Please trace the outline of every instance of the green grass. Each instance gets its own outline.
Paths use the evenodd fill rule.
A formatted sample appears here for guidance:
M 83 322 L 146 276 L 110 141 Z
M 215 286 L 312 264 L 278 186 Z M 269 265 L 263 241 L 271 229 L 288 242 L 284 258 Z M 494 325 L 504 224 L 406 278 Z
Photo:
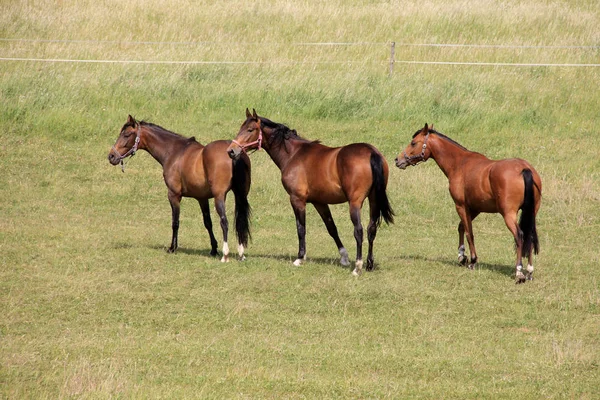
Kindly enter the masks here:
M 596 398 L 600 392 L 600 258 L 597 245 L 600 220 L 599 68 L 483 67 L 396 64 L 393 76 L 388 76 L 389 42 L 572 46 L 600 43 L 596 1 L 444 2 L 292 2 L 287 1 L 178 3 L 148 2 L 4 2 L 0 7 L 0 38 L 89 40 L 97 42 L 0 42 L 3 57 L 142 60 L 202 60 L 265 61 L 257 65 L 145 65 L 0 62 L 0 398 Z M 204 142 L 235 136 L 247 107 L 298 130 L 299 134 L 334 146 L 364 140 L 380 148 L 391 166 L 388 192 L 397 215 L 395 225 L 382 227 L 375 243 L 376 270 L 356 278 L 338 264 L 336 248 L 313 207 L 307 211 L 307 264 L 293 268 L 297 247 L 294 217 L 276 167 L 263 151 L 252 155 L 253 238 L 246 261 L 223 264 L 208 255 L 210 248 L 196 201 L 183 200 L 178 253 L 167 254 L 171 218 L 160 166 L 144 151 L 132 158 L 124 175 L 105 159 L 128 113 Z M 433 162 L 400 172 L 392 160 L 426 121 L 465 146 L 494 158 L 519 157 L 529 160 L 543 177 L 543 200 L 538 222 L 541 252 L 535 259 L 536 280 L 516 287 L 513 282 L 513 241 L 498 215 L 481 215 L 474 224 L 480 264 L 474 272 L 456 265 L 457 217 L 443 174 Z M 598 63 L 598 49 L 539 49 L 423 48 L 397 45 L 397 60 L 557 63 Z M 355 247 L 346 204 L 331 208 L 343 241 L 354 259 Z M 358 46 L 300 46 L 299 42 L 358 42 L 372 43 Z M 212 42 L 207 44 L 139 44 L 106 42 L 111 41 Z

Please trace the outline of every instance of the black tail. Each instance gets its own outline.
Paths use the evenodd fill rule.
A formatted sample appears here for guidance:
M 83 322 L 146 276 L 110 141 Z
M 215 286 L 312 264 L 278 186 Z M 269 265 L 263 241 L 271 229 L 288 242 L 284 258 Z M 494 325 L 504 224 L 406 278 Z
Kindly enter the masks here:
M 522 211 L 519 223 L 519 227 L 523 234 L 523 256 L 529 256 L 532 248 L 536 255 L 539 251 L 539 245 L 536 226 L 535 203 L 534 191 L 535 187 L 535 183 L 533 179 L 533 175 L 531 169 L 524 169 L 522 172 L 525 186 L 524 193 L 524 199 L 521 208 Z
M 250 186 L 250 163 L 248 157 L 241 157 L 233 161 L 232 189 L 235 199 L 235 224 L 238 243 L 242 244 L 247 247 L 250 236 L 250 222 L 251 208 L 247 198 Z
M 379 226 L 381 222 L 381 218 L 383 218 L 387 224 L 394 223 L 394 212 L 391 207 L 386 192 L 386 183 L 384 178 L 383 167 L 384 160 L 380 154 L 373 152 L 371 155 L 370 161 L 373 179 L 372 190 L 375 195 L 375 202 L 378 210 L 377 225 Z

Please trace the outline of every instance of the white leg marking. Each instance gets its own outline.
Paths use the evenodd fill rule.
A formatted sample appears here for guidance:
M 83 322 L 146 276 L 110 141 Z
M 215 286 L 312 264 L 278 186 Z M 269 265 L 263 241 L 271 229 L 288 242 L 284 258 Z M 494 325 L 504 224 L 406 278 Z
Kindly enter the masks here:
M 355 264 L 355 268 L 352 273 L 352 275 L 357 276 L 358 276 L 361 274 L 363 265 L 363 260 L 361 259 L 362 260 L 357 260 Z
M 461 265 L 464 261 L 465 263 L 465 246 L 463 245 L 461 245 L 458 250 L 458 260 Z
M 296 259 L 293 263 L 294 266 L 300 266 L 302 262 L 302 260 L 300 259 Z
M 343 266 L 349 266 L 350 264 L 348 253 L 346 249 L 342 247 L 339 251 L 341 257 L 340 261 Z
M 529 264 L 528 263 L 527 270 L 530 274 L 533 273 L 534 269 L 533 265 Z
M 229 261 L 228 257 L 229 251 L 228 243 L 226 242 L 224 242 L 223 245 L 223 256 L 221 260 L 221 262 L 227 262 Z
M 243 244 L 239 244 L 238 247 L 238 253 L 240 260 L 244 260 L 247 258 L 244 255 L 244 248 Z

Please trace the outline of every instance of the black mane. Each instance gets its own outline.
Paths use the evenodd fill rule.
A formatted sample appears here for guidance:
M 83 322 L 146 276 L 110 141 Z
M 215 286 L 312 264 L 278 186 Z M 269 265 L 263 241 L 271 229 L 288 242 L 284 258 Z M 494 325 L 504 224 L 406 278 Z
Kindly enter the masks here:
M 170 131 L 160 126 L 150 122 L 144 121 L 143 120 L 138 122 L 141 125 L 146 126 L 156 132 L 160 134 L 187 141 L 196 141 L 195 137 L 192 137 L 188 138 L 175 132 Z
M 433 129 L 429 129 L 428 132 L 430 134 L 435 134 L 440 137 L 456 145 L 462 149 L 465 150 L 470 151 L 454 140 L 439 132 Z M 421 130 L 419 130 L 411 137 L 414 138 L 419 134 L 421 133 Z
M 261 122 L 261 126 L 265 126 L 271 129 L 272 133 L 268 143 L 270 147 L 278 147 L 283 146 L 286 140 L 292 139 L 301 141 L 309 143 L 317 143 L 320 141 L 311 141 L 301 137 L 296 130 L 290 128 L 283 124 L 274 122 L 268 119 L 263 117 L 259 117 Z

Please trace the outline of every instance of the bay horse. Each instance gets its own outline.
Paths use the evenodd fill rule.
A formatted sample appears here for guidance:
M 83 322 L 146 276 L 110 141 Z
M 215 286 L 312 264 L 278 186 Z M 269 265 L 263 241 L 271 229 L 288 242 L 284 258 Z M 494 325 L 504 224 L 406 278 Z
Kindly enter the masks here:
M 209 234 L 211 245 L 211 255 L 216 257 L 218 244 L 213 232 L 208 199 L 214 198 L 215 208 L 220 218 L 220 223 L 223 233 L 223 250 L 222 262 L 227 262 L 229 254 L 228 239 L 228 221 L 226 216 L 225 203 L 227 193 L 232 189 L 235 199 L 235 224 L 238 243 L 238 252 L 240 259 L 244 259 L 244 249 L 247 245 L 250 234 L 249 227 L 250 206 L 247 199 L 251 182 L 251 167 L 249 158 L 245 155 L 234 162 L 227 156 L 226 150 L 231 141 L 217 140 L 204 146 L 196 141 L 195 137 L 187 138 L 151 123 L 136 120 L 130 115 L 121 129 L 120 134 L 108 155 L 109 162 L 114 165 L 120 164 L 124 173 L 124 159 L 133 156 L 137 150 L 145 150 L 163 166 L 163 175 L 168 191 L 168 198 L 172 211 L 172 240 L 167 252 L 174 253 L 178 246 L 178 237 L 181 197 L 195 198 L 200 204 L 204 225 Z
M 387 163 L 381 154 L 374 146 L 364 143 L 357 143 L 335 148 L 328 147 L 317 141 L 309 141 L 299 136 L 296 131 L 263 117 L 259 117 L 254 109 L 252 115 L 246 108 L 246 117 L 236 137 L 226 149 L 232 160 L 245 155 L 246 150 L 263 148 L 281 171 L 281 181 L 290 198 L 291 205 L 295 214 L 299 246 L 298 256 L 293 264 L 299 266 L 306 258 L 305 229 L 305 211 L 307 203 L 312 203 L 323 220 L 330 235 L 334 240 L 341 257 L 340 261 L 343 266 L 350 265 L 348 254 L 339 237 L 338 232 L 328 205 L 348 202 L 357 246 L 356 263 L 352 274 L 359 275 L 362 271 L 363 262 L 362 257 L 363 228 L 361 221 L 361 210 L 364 200 L 368 197 L 370 208 L 370 221 L 367 228 L 369 246 L 366 269 L 370 270 L 374 268 L 373 243 L 382 218 L 388 224 L 392 222 L 394 213 L 389 203 L 386 191 L 389 170 Z
M 539 250 L 539 245 L 536 226 L 536 216 L 540 207 L 542 184 L 539 174 L 527 161 L 516 158 L 497 160 L 491 160 L 482 154 L 470 151 L 453 140 L 425 124 L 424 128 L 414 134 L 410 143 L 395 160 L 396 166 L 401 169 L 419 164 L 432 157 L 449 180 L 449 190 L 460 219 L 458 227 L 459 238 L 458 257 L 459 262 L 464 265 L 468 261 L 465 255 L 464 236 L 466 234 L 470 252 L 469 268 L 473 270 L 478 260 L 474 242 L 472 222 L 480 213 L 500 213 L 503 217 L 506 225 L 514 236 L 516 251 L 516 283 L 522 283 L 533 278 L 532 250 L 537 254 Z M 522 271 L 522 257 L 528 257 L 527 276 Z M 517 224 L 518 211 L 521 210 L 520 220 Z

